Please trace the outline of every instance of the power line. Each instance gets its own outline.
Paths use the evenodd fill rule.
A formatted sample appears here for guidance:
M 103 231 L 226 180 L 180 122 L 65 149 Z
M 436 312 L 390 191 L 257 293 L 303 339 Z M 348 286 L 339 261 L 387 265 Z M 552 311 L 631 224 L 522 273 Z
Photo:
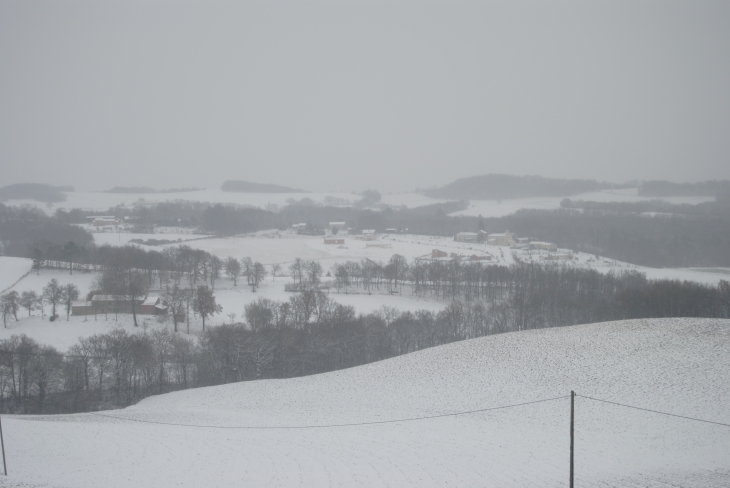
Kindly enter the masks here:
M 570 397 L 568 395 L 557 397 L 515 404 L 451 413 L 409 418 L 353 423 L 314 425 L 292 426 L 227 426 L 205 425 L 162 422 L 146 420 L 89 412 L 89 414 L 104 417 L 135 422 L 174 426 L 205 428 L 222 429 L 237 429 L 260 430 L 283 429 L 306 429 L 329 428 L 360 426 L 404 422 L 423 420 L 471 414 L 534 404 L 563 399 Z
M 712 424 L 730 427 L 730 424 L 707 420 L 686 416 L 655 410 L 639 407 L 606 400 L 599 399 L 583 395 L 576 394 L 576 396 L 599 402 L 640 410 L 658 414 L 680 418 Z

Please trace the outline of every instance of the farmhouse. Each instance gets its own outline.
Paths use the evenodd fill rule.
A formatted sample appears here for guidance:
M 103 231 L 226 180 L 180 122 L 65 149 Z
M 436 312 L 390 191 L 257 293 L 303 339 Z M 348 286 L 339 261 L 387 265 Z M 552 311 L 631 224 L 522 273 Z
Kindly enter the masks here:
M 530 249 L 537 250 L 543 250 L 551 252 L 557 251 L 557 245 L 553 243 L 541 241 L 533 241 L 529 243 Z
M 341 245 L 345 243 L 345 239 L 340 237 L 325 237 L 324 240 L 324 244 L 331 245 Z
M 144 315 L 163 315 L 167 313 L 168 307 L 162 303 L 161 297 L 155 296 L 149 296 L 139 305 L 137 313 Z
M 357 237 L 356 238 L 360 240 L 376 240 L 377 236 L 377 234 L 375 230 L 371 229 L 365 229 L 367 230 L 362 230 L 361 235 Z
M 306 223 L 300 223 L 296 224 L 293 224 L 292 226 L 292 230 L 297 231 L 302 231 L 306 229 Z
M 162 303 L 160 297 L 150 296 L 143 299 L 135 299 L 133 302 L 130 296 L 118 295 L 94 295 L 90 301 L 78 301 L 72 303 L 72 315 L 89 315 L 94 314 L 117 313 L 132 314 L 132 303 L 134 303 L 136 313 L 142 315 L 163 315 L 167 313 L 168 307 Z
M 114 216 L 87 216 L 86 218 L 90 221 L 90 225 L 96 227 L 108 227 L 110 226 L 115 227 L 123 224 L 122 222 Z
M 476 243 L 477 241 L 478 234 L 474 232 L 459 232 L 454 238 L 454 240 L 460 242 L 465 242 Z
M 515 243 L 514 238 L 514 234 L 508 231 L 501 233 L 496 233 L 488 234 L 486 242 L 487 245 L 496 246 L 513 246 Z

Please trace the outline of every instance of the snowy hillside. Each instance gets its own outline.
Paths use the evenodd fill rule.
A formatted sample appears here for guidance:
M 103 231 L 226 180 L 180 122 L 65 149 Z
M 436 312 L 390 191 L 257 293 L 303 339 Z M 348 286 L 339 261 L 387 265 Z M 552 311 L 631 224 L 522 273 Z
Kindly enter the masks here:
M 0 293 L 4 292 L 10 288 L 22 278 L 31 271 L 32 265 L 31 259 L 4 256 L 0 256 Z
M 448 345 L 348 370 L 296 379 L 241 383 L 156 396 L 126 410 L 58 417 L 3 417 L 9 476 L 7 486 L 93 487 L 166 486 L 282 486 L 440 487 L 444 486 L 559 487 L 568 485 L 569 402 L 567 398 L 472 414 L 369 425 L 310 428 L 301 427 L 407 419 L 495 407 L 565 396 L 572 389 L 583 395 L 729 424 L 730 320 L 672 319 L 625 321 L 505 334 Z M 693 421 L 576 398 L 576 487 L 720 487 L 730 485 L 730 427 Z

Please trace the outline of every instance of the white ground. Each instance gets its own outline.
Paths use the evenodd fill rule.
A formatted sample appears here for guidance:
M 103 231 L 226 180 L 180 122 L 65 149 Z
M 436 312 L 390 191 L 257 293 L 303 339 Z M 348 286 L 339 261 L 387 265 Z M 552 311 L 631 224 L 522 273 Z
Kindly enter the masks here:
M 730 320 L 669 319 L 626 321 L 505 334 L 452 344 L 352 369 L 304 378 L 241 383 L 156 396 L 121 411 L 54 417 L 3 417 L 9 476 L 3 486 L 96 487 L 198 487 L 203 486 L 300 487 L 322 486 L 353 487 L 562 487 L 568 485 L 569 399 L 473 414 L 385 424 L 306 429 L 269 427 L 303 427 L 391 420 L 467 411 L 567 395 L 569 391 L 637 406 L 730 424 L 727 400 L 730 396 Z M 703 423 L 576 398 L 576 487 L 726 487 L 730 485 L 730 427 Z
M 24 276 L 30 272 L 32 267 L 32 262 L 30 259 L 2 256 L 0 256 L 0 293 L 2 293 L 9 289 Z
M 539 209 L 548 210 L 560 208 L 560 203 L 564 197 L 544 197 L 542 198 L 531 198 L 496 201 L 497 200 L 472 200 L 469 207 L 465 210 L 453 213 L 450 215 L 458 215 L 492 217 L 500 217 L 509 215 L 521 209 Z M 601 202 L 637 202 L 654 200 L 658 198 L 638 196 L 636 188 L 616 190 L 606 190 L 581 194 L 569 197 L 573 201 L 579 200 Z M 709 201 L 714 201 L 714 197 L 666 197 L 660 199 L 675 204 L 690 204 L 694 205 Z
M 41 310 L 34 310 L 30 318 L 26 309 L 21 309 L 16 322 L 12 317 L 8 319 L 6 329 L 0 324 L 0 340 L 16 335 L 25 334 L 43 344 L 51 345 L 64 352 L 81 338 L 108 332 L 115 327 L 121 327 L 132 333 L 143 333 L 154 328 L 173 327 L 169 317 L 164 323 L 152 316 L 138 316 L 138 327 L 134 327 L 131 315 L 70 316 L 67 321 L 65 308 L 60 305 L 57 309 L 60 319 L 54 322 L 49 322 L 50 307 L 45 306 L 45 317 L 41 317 Z M 234 287 L 232 281 L 226 278 L 217 281 L 215 289 L 216 300 L 223 308 L 223 312 L 206 320 L 206 325 L 212 326 L 231 322 L 229 314 L 234 313 L 236 322 L 243 320 L 245 305 L 260 298 L 266 298 L 278 301 L 288 301 L 293 294 L 284 290 L 284 284 L 292 282 L 290 277 L 267 278 L 255 293 L 243 282 Z M 358 313 L 367 313 L 379 310 L 384 306 L 397 308 L 402 311 L 430 310 L 438 311 L 444 308 L 448 302 L 421 299 L 407 294 L 400 296 L 375 292 L 371 295 L 337 293 L 333 288 L 329 295 L 340 304 L 353 306 Z M 79 289 L 82 298 L 92 289 L 97 273 L 76 273 L 69 275 L 68 271 L 54 270 L 42 270 L 40 274 L 30 273 L 12 288 L 20 292 L 28 290 L 41 293 L 44 286 L 54 277 L 62 285 L 73 282 Z M 202 320 L 192 317 L 189 329 L 192 335 L 202 331 Z M 181 331 L 188 331 L 188 324 L 178 324 Z M 152 290 L 149 294 L 156 294 L 160 291 Z
M 222 258 L 233 256 L 237 258 L 250 257 L 267 265 L 280 262 L 285 274 L 295 258 L 317 259 L 327 273 L 336 262 L 368 258 L 378 262 L 386 262 L 394 253 L 400 253 L 410 261 L 435 249 L 462 254 L 488 254 L 493 256 L 493 263 L 506 265 L 514 263 L 513 252 L 522 259 L 532 259 L 544 263 L 539 257 L 548 253 L 515 251 L 506 248 L 456 242 L 448 238 L 406 235 L 385 235 L 375 242 L 359 241 L 345 235 L 345 246 L 325 245 L 322 237 L 309 237 L 277 232 L 262 232 L 257 235 L 193 240 L 186 243 L 193 247 L 206 250 Z M 65 350 L 77 342 L 78 338 L 108 331 L 111 327 L 120 326 L 131 332 L 144 332 L 144 327 L 134 328 L 131 318 L 123 315 L 102 317 L 72 317 L 66 322 L 65 311 L 60 309 L 61 321 L 52 323 L 40 317 L 40 311 L 35 311 L 29 319 L 25 310 L 21 310 L 18 323 L 11 319 L 6 329 L 0 328 L 0 340 L 15 334 L 26 334 L 40 342 Z M 243 320 L 245 305 L 260 298 L 286 302 L 293 294 L 284 290 L 284 284 L 292 282 L 289 276 L 280 276 L 273 280 L 269 275 L 254 294 L 242 279 L 235 288 L 231 279 L 223 278 L 216 282 L 216 298 L 224 312 L 209 319 L 206 325 L 218 325 L 232 321 L 228 314 L 235 314 L 235 321 Z M 730 280 L 730 270 L 721 268 L 701 269 L 658 269 L 637 266 L 578 252 L 575 260 L 557 265 L 577 266 L 597 270 L 604 273 L 636 270 L 653 279 L 663 278 L 695 281 L 708 284 L 716 284 L 721 280 Z M 337 302 L 355 307 L 358 313 L 374 312 L 385 306 L 405 311 L 428 310 L 441 311 L 449 303 L 428 297 L 421 299 L 411 295 L 407 291 L 402 295 L 389 295 L 385 289 L 369 294 L 338 293 L 333 286 L 329 295 Z M 30 290 L 40 293 L 49 280 L 55 277 L 61 284 L 72 283 L 78 285 L 82 298 L 91 290 L 96 273 L 77 273 L 70 277 L 67 271 L 53 270 L 42 270 L 39 276 L 31 272 L 12 287 L 19 292 Z M 0 266 L 5 263 L 14 271 L 0 274 L 10 284 L 14 283 L 30 270 L 30 260 L 15 258 L 0 258 Z M 166 327 L 172 324 L 159 323 L 155 317 L 139 317 L 140 326 L 146 322 L 147 327 Z M 189 331 L 194 334 L 202 330 L 202 321 L 192 318 Z M 368 248 L 366 244 L 390 244 L 390 248 Z M 143 235 L 144 238 L 157 237 L 156 235 Z M 187 331 L 187 323 L 182 328 Z

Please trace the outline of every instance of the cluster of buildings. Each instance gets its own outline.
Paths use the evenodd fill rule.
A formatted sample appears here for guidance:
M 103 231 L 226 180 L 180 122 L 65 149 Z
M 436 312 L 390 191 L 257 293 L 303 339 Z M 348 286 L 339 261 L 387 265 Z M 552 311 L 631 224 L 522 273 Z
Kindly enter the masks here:
M 112 231 L 116 231 L 120 229 L 124 224 L 124 222 L 114 216 L 87 216 L 86 218 L 88 222 L 88 227 L 92 230 L 96 232 Z
M 481 230 L 477 232 L 460 232 L 454 237 L 454 241 L 472 243 L 483 243 L 487 245 L 493 246 L 512 247 L 510 248 L 524 249 L 543 250 L 553 252 L 557 252 L 557 245 L 553 243 L 541 241 L 532 241 L 526 237 L 517 237 L 514 233 L 507 231 L 500 233 L 489 233 Z
M 483 255 L 473 254 L 469 255 L 454 253 L 455 252 L 448 253 L 434 248 L 431 253 L 423 256 L 416 257 L 415 261 L 451 261 L 455 260 L 472 262 L 479 261 L 483 261 L 488 262 L 492 260 L 492 255 Z

